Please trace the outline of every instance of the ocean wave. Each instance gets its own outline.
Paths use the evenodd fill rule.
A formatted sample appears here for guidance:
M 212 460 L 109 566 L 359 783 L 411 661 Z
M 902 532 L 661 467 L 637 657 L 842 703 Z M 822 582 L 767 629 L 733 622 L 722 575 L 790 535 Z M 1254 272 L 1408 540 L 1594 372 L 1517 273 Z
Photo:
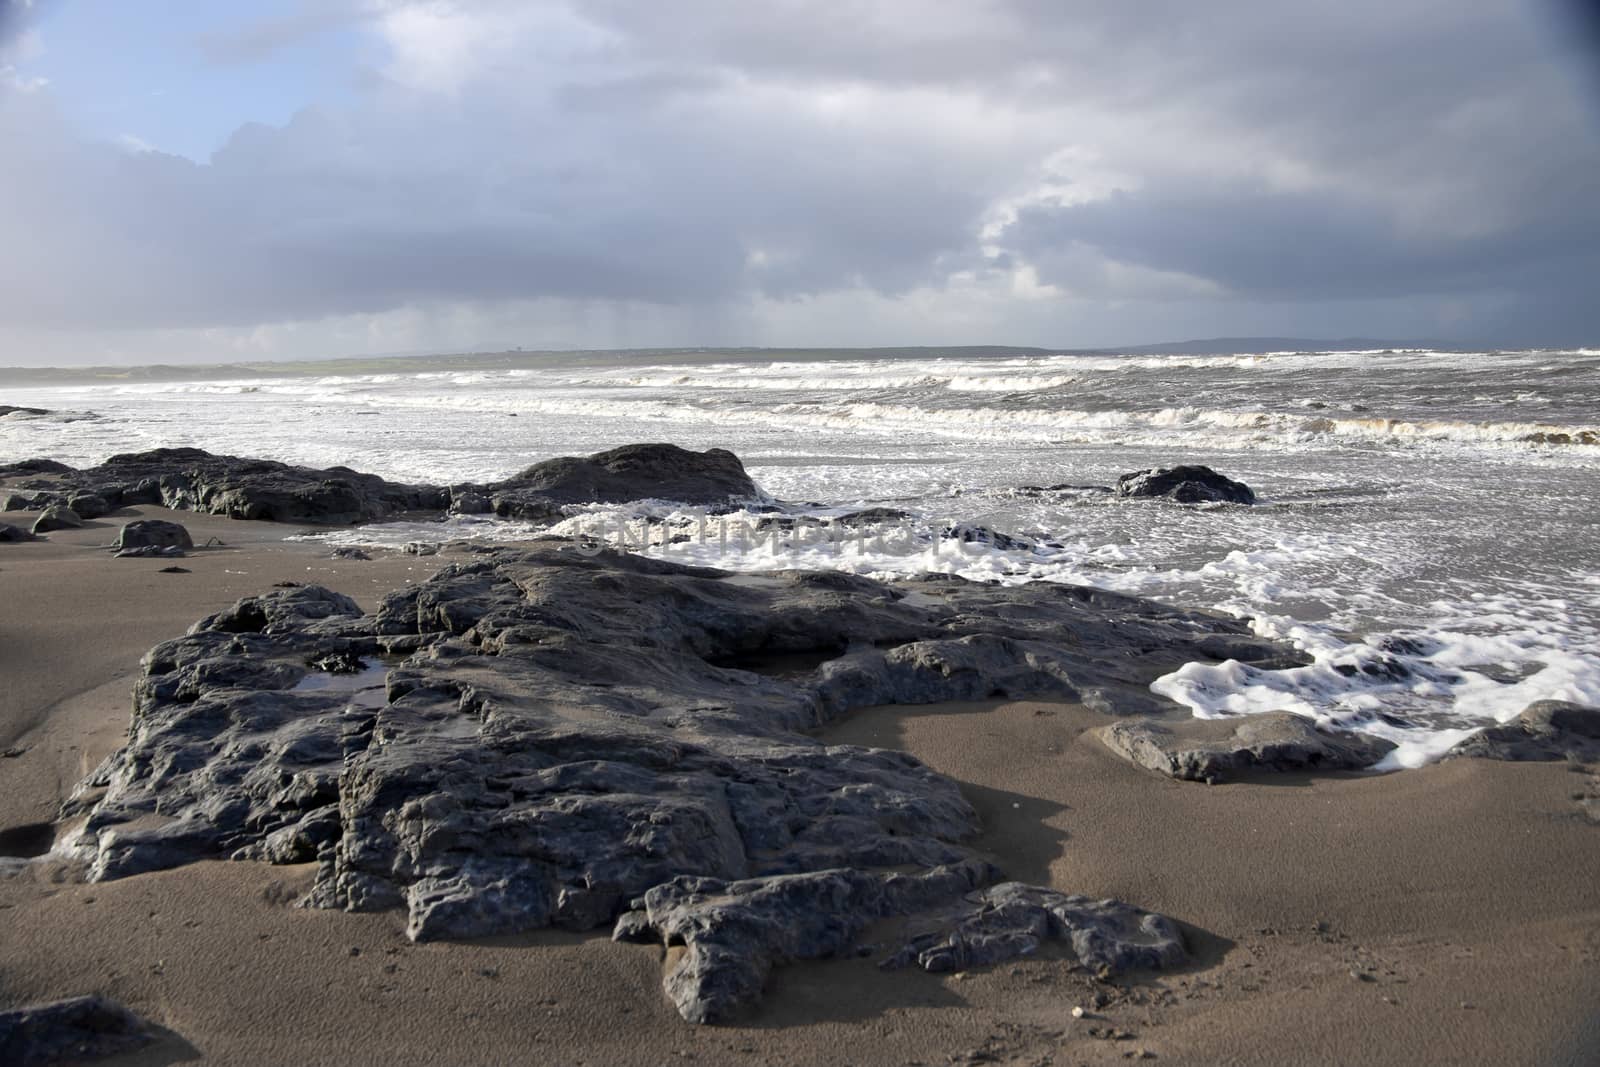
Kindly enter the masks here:
M 437 393 L 415 390 L 382 394 L 363 389 L 317 396 L 320 402 L 393 409 L 456 409 L 668 423 L 739 426 L 780 426 L 796 430 L 817 429 L 892 431 L 939 439 L 1051 444 L 1069 443 L 1209 447 L 1276 447 L 1298 450 L 1339 442 L 1530 449 L 1539 446 L 1592 446 L 1600 442 L 1600 428 L 1525 421 L 1424 420 L 1343 413 L 1221 410 L 1182 406 L 1149 410 L 918 406 L 874 401 L 832 402 L 810 399 L 763 406 L 723 404 L 715 395 L 671 400 L 553 393 L 534 389 Z

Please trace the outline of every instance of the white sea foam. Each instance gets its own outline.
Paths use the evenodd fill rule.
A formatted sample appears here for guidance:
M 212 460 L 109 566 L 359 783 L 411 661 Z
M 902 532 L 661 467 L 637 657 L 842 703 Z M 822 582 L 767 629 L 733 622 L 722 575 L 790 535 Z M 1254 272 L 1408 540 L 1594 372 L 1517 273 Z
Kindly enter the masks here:
M 1071 581 L 1251 618 L 1258 633 L 1295 643 L 1312 659 L 1308 666 L 1266 673 L 1237 664 L 1192 664 L 1161 679 L 1156 688 L 1203 716 L 1287 708 L 1333 726 L 1388 736 L 1400 744 L 1386 768 L 1426 761 L 1469 732 L 1545 697 L 1600 703 L 1600 554 L 1591 502 L 1600 495 L 1600 447 L 1550 442 L 1594 430 L 1600 399 L 1600 350 L 1495 354 L 1420 352 L 1288 353 L 1228 356 L 1055 356 L 772 361 L 595 361 L 523 368 L 181 382 L 136 382 L 7 391 L 5 402 L 100 416 L 75 422 L 58 417 L 0 419 L 0 461 L 41 454 L 83 466 L 115 452 L 183 445 L 432 482 L 491 481 L 549 455 L 592 451 L 644 437 L 733 448 L 763 484 L 788 499 L 902 506 L 920 515 L 924 536 L 889 542 L 815 540 L 814 531 L 714 543 L 694 538 L 703 513 L 666 504 L 578 510 L 553 528 L 567 534 L 631 517 L 630 549 L 746 572 L 781 567 L 829 567 L 886 577 L 928 571 L 1007 583 Z M 1107 484 L 1120 472 L 1183 459 L 1211 463 L 1256 485 L 1268 507 L 1184 509 L 1084 491 L 1019 492 L 1024 485 Z M 329 542 L 399 546 L 411 541 L 523 539 L 551 528 L 472 517 L 437 523 L 378 525 L 322 535 Z M 947 520 L 1039 534 L 1035 548 L 1008 551 L 936 538 L 928 531 Z M 691 534 L 689 543 L 660 545 L 662 532 Z M 754 529 L 761 514 L 730 516 Z
M 1323 580 L 1343 563 L 1369 563 L 1373 543 L 1332 533 L 1310 534 L 1251 551 L 1235 551 L 1191 569 L 1144 566 L 1127 546 L 1063 538 L 1009 551 L 935 535 L 944 521 L 929 515 L 909 526 L 760 529 L 765 512 L 710 517 L 703 511 L 657 502 L 638 505 L 573 508 L 569 517 L 548 525 L 457 519 L 445 524 L 395 524 L 320 536 L 331 542 L 396 546 L 411 541 L 474 537 L 509 540 L 552 534 L 608 543 L 661 558 L 741 572 L 827 568 L 885 578 L 932 572 L 1006 584 L 1047 581 L 1082 584 L 1183 602 L 1204 588 L 1220 609 L 1250 619 L 1256 634 L 1293 645 L 1311 657 L 1307 666 L 1267 671 L 1236 662 L 1189 664 L 1153 683 L 1152 690 L 1207 718 L 1285 710 L 1327 726 L 1385 737 L 1398 746 L 1378 769 L 1413 767 L 1436 758 L 1478 728 L 1513 717 L 1534 700 L 1559 699 L 1600 704 L 1600 639 L 1585 620 L 1600 617 L 1600 576 L 1580 578 L 1581 605 L 1550 596 L 1469 597 L 1427 605 L 1430 620 L 1389 632 L 1351 635 L 1336 622 L 1309 623 L 1269 609 L 1285 601 L 1322 599 L 1352 615 L 1379 593 L 1358 589 L 1346 594 Z M 837 516 L 844 508 L 805 511 L 814 518 Z M 1407 561 L 1395 556 L 1388 565 L 1402 569 Z

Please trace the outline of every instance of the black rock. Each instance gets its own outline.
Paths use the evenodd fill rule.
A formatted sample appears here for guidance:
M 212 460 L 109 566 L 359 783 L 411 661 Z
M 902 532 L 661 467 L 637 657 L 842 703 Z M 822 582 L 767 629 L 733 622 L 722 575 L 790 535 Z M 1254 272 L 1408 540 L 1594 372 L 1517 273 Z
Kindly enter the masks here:
M 900 522 L 910 517 L 910 513 L 902 509 L 886 506 L 874 506 L 834 516 L 831 521 L 846 526 L 866 526 Z
M 51 1003 L 0 1011 L 0 1062 L 11 1067 L 42 1067 L 49 1064 L 75 1063 L 119 1054 L 141 1047 L 154 1038 L 145 1022 L 115 1002 L 99 996 L 82 996 Z
M 451 513 L 473 515 L 491 513 L 495 508 L 489 496 L 484 492 L 473 489 L 458 488 L 451 489 L 449 509 Z
M 360 561 L 366 561 L 371 560 L 371 556 L 362 549 L 355 547 L 344 546 L 335 548 L 332 552 L 330 558 Z
M 1229 478 L 1205 466 L 1187 466 L 1147 469 L 1119 476 L 1115 489 L 1116 496 L 1138 498 L 1166 498 L 1184 504 L 1223 502 L 1249 505 L 1256 502 L 1255 494 L 1247 485 Z
M 34 536 L 31 532 L 10 524 L 0 523 L 0 542 L 24 542 L 34 540 Z
M 669 444 L 634 444 L 584 457 L 560 457 L 533 465 L 512 478 L 488 487 L 494 511 L 505 518 L 541 519 L 558 515 L 563 506 L 590 503 L 622 503 L 653 498 L 695 505 L 708 505 L 759 497 L 759 491 L 734 454 L 720 448 L 698 453 Z
M 50 494 L 10 491 L 0 493 L 0 511 L 17 511 L 40 510 L 62 501 L 57 494 Z
M 122 526 L 118 538 L 113 547 L 121 554 L 134 555 L 138 549 L 177 549 L 180 553 L 194 547 L 191 535 L 182 524 L 164 520 L 149 519 L 133 521 Z
M 1600 759 L 1600 709 L 1563 701 L 1546 700 L 1532 703 L 1514 719 L 1504 724 L 1486 729 L 1463 740 L 1449 751 L 1445 758 L 1470 757 L 1514 761 L 1545 761 L 1565 759 L 1584 761 Z
M 46 409 L 42 409 L 30 407 L 23 407 L 4 405 L 0 405 L 0 419 L 15 414 L 40 415 L 45 415 L 51 413 Z
M 248 519 L 329 525 L 374 521 L 413 511 L 494 512 L 504 517 L 550 519 L 568 505 L 662 499 L 697 505 L 720 505 L 761 496 L 735 455 L 719 448 L 697 453 L 668 444 L 636 444 L 585 457 L 562 457 L 535 464 L 510 479 L 484 486 L 444 487 L 396 483 L 341 467 L 314 469 L 265 460 L 216 455 L 194 448 L 176 448 L 113 456 L 98 467 L 78 471 L 50 460 L 32 460 L 0 468 L 0 477 L 50 473 L 56 480 L 26 486 L 41 492 L 18 498 L 17 508 L 62 502 L 72 494 L 99 496 L 108 508 L 152 504 Z
M 1026 496 L 1038 496 L 1045 493 L 1060 493 L 1067 492 L 1090 493 L 1113 493 L 1112 487 L 1094 484 L 1066 483 L 1060 483 L 1047 486 L 1024 485 L 1017 488 L 1014 492 Z
M 1249 773 L 1313 770 L 1319 771 L 1360 769 L 1374 764 L 1395 747 L 1391 742 L 1366 735 L 1322 730 L 1306 718 L 1284 711 L 1215 719 L 1126 719 L 1095 731 L 1108 748 L 1134 763 L 1181 780 L 1214 781 Z
M 37 534 L 66 529 L 82 528 L 83 524 L 82 518 L 70 508 L 63 505 L 56 505 L 46 509 L 33 523 L 32 532 Z
M 109 503 L 101 497 L 92 494 L 78 493 L 68 497 L 67 506 L 81 518 L 87 520 L 97 519 L 109 514 L 112 509 Z
M 35 458 L 7 464 L 0 464 L 0 478 L 9 478 L 31 475 L 74 474 L 76 469 L 58 461 L 42 458 Z
M 1196 657 L 1195 642 L 1212 633 L 1246 634 L 1246 624 L 1091 589 L 1047 583 L 1007 588 L 940 577 L 890 584 L 834 572 L 744 576 L 548 541 L 450 566 L 364 615 L 350 599 L 312 585 L 247 598 L 145 656 L 128 742 L 80 785 L 62 816 L 87 816 L 73 841 L 95 881 L 225 857 L 320 865 L 309 904 L 358 910 L 406 909 L 412 939 L 480 937 L 550 926 L 593 929 L 643 901 L 620 933 L 660 931 L 682 907 L 706 919 L 694 965 L 669 977 L 668 988 L 688 1017 L 710 1017 L 760 990 L 755 974 L 775 961 L 835 952 L 845 920 L 829 915 L 922 878 L 918 910 L 949 898 L 950 877 L 970 889 L 994 877 L 962 843 L 978 830 L 977 816 L 955 784 L 902 752 L 822 744 L 807 733 L 857 706 L 1050 694 L 1072 700 L 1084 689 L 1143 693 L 1152 679 Z M 754 900 L 786 899 L 787 930 L 747 931 L 768 908 L 721 907 L 683 879 L 713 879 Z M 760 960 L 712 950 L 731 943 L 767 945 Z M 313 673 L 311 662 L 371 665 L 347 674 Z M 807 665 L 773 672 L 774 658 Z
M 1035 547 L 1033 542 L 1017 536 L 994 530 L 983 526 L 963 523 L 944 527 L 940 532 L 940 537 L 945 540 L 968 544 L 983 544 L 1002 551 L 1030 551 Z
M 441 510 L 448 501 L 446 490 L 394 483 L 346 468 L 314 469 L 269 461 L 214 455 L 194 448 L 173 448 L 113 456 L 98 467 L 77 471 L 58 472 L 61 489 L 100 496 L 111 507 L 158 504 L 169 508 L 225 515 L 235 518 L 318 524 L 345 524 L 384 518 L 408 510 Z

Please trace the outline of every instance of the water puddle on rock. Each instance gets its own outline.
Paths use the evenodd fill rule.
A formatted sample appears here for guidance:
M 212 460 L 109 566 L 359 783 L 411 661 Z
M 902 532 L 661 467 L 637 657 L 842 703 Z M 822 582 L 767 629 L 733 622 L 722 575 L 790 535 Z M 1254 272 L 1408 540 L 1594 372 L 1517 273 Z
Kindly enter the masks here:
M 379 661 L 361 660 L 361 669 L 354 671 L 335 672 L 312 670 L 293 687 L 292 692 L 312 692 L 330 694 L 347 694 L 349 704 L 366 708 L 381 708 L 388 705 L 386 678 L 391 665 Z

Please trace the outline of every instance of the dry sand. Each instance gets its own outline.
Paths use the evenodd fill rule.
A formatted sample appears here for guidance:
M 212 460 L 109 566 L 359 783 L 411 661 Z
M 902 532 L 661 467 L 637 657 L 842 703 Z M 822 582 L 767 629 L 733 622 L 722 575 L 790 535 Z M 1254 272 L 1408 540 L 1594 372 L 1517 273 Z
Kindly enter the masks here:
M 1076 705 L 1015 703 L 863 710 L 830 732 L 830 741 L 902 747 L 963 784 L 989 827 L 982 843 L 1015 877 L 1158 909 L 1189 924 L 1195 967 L 1119 986 L 1101 985 L 1045 957 L 959 976 L 879 972 L 869 959 L 811 963 L 780 969 L 763 1006 L 740 1025 L 697 1028 L 682 1022 L 660 992 L 661 950 L 555 933 L 466 944 L 409 944 L 399 914 L 358 915 L 293 908 L 311 869 L 219 862 L 89 886 L 52 861 L 5 865 L 0 876 L 0 1006 L 102 992 L 170 1030 L 160 1044 L 116 1063 L 578 1064 L 745 1063 L 820 1064 L 1121 1063 L 1143 1052 L 1165 1063 L 1598 1063 L 1600 1052 L 1600 828 L 1580 816 L 1571 796 L 1590 781 L 1562 765 L 1507 765 L 1468 760 L 1385 777 L 1294 778 L 1210 787 L 1164 780 L 1118 761 L 1084 731 L 1105 720 Z M 0 750 L 23 750 L 0 761 L 0 834 L 47 821 L 75 780 L 120 742 L 139 656 L 205 614 L 282 580 L 318 581 L 364 604 L 449 560 L 391 555 L 365 563 L 328 559 L 325 548 L 281 541 L 289 529 L 143 508 L 140 513 L 184 521 L 199 542 L 216 535 L 229 544 L 177 562 L 191 573 L 160 574 L 167 560 L 114 560 L 98 550 L 133 510 L 40 543 L 0 546 Z

